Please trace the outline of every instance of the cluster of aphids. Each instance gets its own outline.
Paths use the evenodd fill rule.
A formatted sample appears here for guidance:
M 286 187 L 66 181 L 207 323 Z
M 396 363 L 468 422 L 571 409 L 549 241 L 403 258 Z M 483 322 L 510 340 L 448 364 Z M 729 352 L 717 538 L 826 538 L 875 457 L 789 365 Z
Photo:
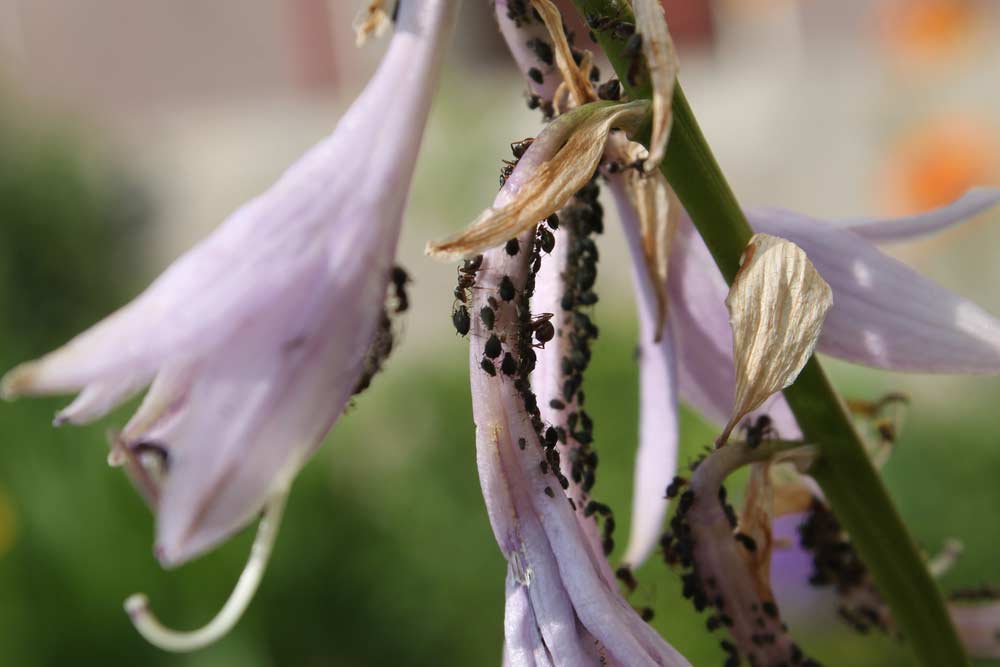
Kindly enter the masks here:
M 629 66 L 626 76 L 627 82 L 633 86 L 637 85 L 643 71 L 644 59 L 642 53 L 642 34 L 636 31 L 636 27 L 634 23 L 619 16 L 607 16 L 594 13 L 588 13 L 585 18 L 587 25 L 591 32 L 591 40 L 596 42 L 595 32 L 605 33 L 617 40 L 625 42 L 622 52 L 622 57 L 627 61 Z
M 374 337 L 362 363 L 362 374 L 352 393 L 356 395 L 366 390 L 374 377 L 382 368 L 392 351 L 395 342 L 394 319 L 409 309 L 409 298 L 406 287 L 410 280 L 406 271 L 397 265 L 392 268 L 386 296 L 386 302 L 383 307 Z
M 698 613 L 709 609 L 706 627 L 710 633 L 723 628 L 733 628 L 734 620 L 728 605 L 735 602 L 724 598 L 716 577 L 700 572 L 695 557 L 695 542 L 691 525 L 690 513 L 696 502 L 695 492 L 691 489 L 683 490 L 689 483 L 683 477 L 675 477 L 666 489 L 666 498 L 677 499 L 677 507 L 670 523 L 670 530 L 661 536 L 660 544 L 665 562 L 672 567 L 678 566 L 684 571 L 681 577 L 683 597 L 690 600 Z M 790 642 L 788 653 L 780 662 L 762 662 L 763 651 L 777 643 L 779 633 L 787 632 L 787 627 L 780 620 L 777 607 L 773 600 L 757 600 L 750 603 L 748 610 L 754 621 L 750 641 L 762 650 L 761 656 L 751 651 L 745 657 L 750 667 L 776 667 L 780 665 L 800 667 L 819 667 L 819 663 L 805 655 L 796 644 Z M 736 530 L 738 521 L 735 510 L 728 501 L 725 487 L 720 485 L 717 500 L 732 530 Z M 730 640 L 720 640 L 720 646 L 726 654 L 725 667 L 739 667 L 742 663 L 741 652 Z M 758 546 L 750 535 L 736 532 L 733 537 L 746 551 L 755 552 Z M 691 467 L 696 468 L 699 460 Z
M 563 282 L 565 290 L 560 299 L 562 329 L 565 340 L 560 365 L 562 379 L 561 396 L 550 401 L 550 407 L 557 410 L 568 410 L 566 421 L 569 434 L 575 445 L 571 451 L 571 476 L 585 495 L 590 492 L 596 481 L 597 454 L 593 449 L 593 422 L 584 408 L 586 395 L 582 389 L 584 374 L 590 363 L 592 342 L 600 333 L 587 311 L 599 300 L 593 289 L 597 278 L 598 250 L 593 235 L 603 233 L 603 209 L 598 200 L 599 190 L 596 181 L 592 180 L 576 194 L 562 212 L 562 223 L 568 231 L 566 237 L 569 244 Z M 609 532 L 606 547 L 614 545 Z
M 855 550 L 847 535 L 832 512 L 821 501 L 814 499 L 807 518 L 799 527 L 800 545 L 812 555 L 813 569 L 808 583 L 816 587 L 833 587 L 841 600 L 837 613 L 850 627 L 865 635 L 874 628 L 886 633 L 892 632 L 887 610 L 870 577 L 867 568 Z
M 583 409 L 584 395 L 581 389 L 583 374 L 591 358 L 590 343 L 599 333 L 585 309 L 595 305 L 597 297 L 593 290 L 597 275 L 598 250 L 591 235 L 603 232 L 603 209 L 598 201 L 599 189 L 593 180 L 575 195 L 559 215 L 554 214 L 536 227 L 533 236 L 510 239 L 504 246 L 509 257 L 523 256 L 528 268 L 524 286 L 518 290 L 509 276 L 502 276 L 496 290 L 477 313 L 470 313 L 471 293 L 482 265 L 482 256 L 468 260 L 459 268 L 452 319 L 457 332 L 464 336 L 471 330 L 472 318 L 478 316 L 485 336 L 480 368 L 490 376 L 511 377 L 545 452 L 538 466 L 544 474 L 552 473 L 565 491 L 569 486 L 569 479 L 563 474 L 557 444 L 570 445 L 570 474 L 584 493 L 580 499 L 585 502 L 596 480 L 597 455 L 593 450 L 593 421 Z M 550 399 L 549 408 L 567 411 L 565 426 L 548 426 L 542 421 L 536 394 L 531 390 L 529 378 L 537 359 L 535 348 L 543 346 L 555 336 L 552 313 L 532 314 L 529 306 L 543 255 L 552 253 L 556 242 L 554 233 L 562 224 L 567 226 L 567 265 L 563 276 L 566 288 L 561 300 L 560 322 L 567 343 L 561 365 L 563 380 L 560 396 Z M 604 548 L 609 554 L 613 547 L 614 520 L 608 507 L 597 503 L 586 515 L 604 518 Z M 510 144 L 515 161 L 505 161 L 501 181 L 506 179 L 530 145 L 531 139 Z M 511 315 L 511 335 L 505 335 L 495 329 L 502 308 Z M 570 504 L 577 510 L 577 503 L 569 497 Z M 518 444 L 524 449 L 526 442 L 522 439 Z
M 555 65 L 555 51 L 553 45 L 545 39 L 535 36 L 526 40 L 525 45 L 532 51 L 541 67 L 533 66 L 526 71 L 529 78 L 538 85 L 544 85 L 546 73 L 542 70 L 551 71 Z M 527 0 L 513 0 L 508 3 L 507 17 L 519 28 L 536 23 L 543 23 L 542 19 L 534 9 L 529 9 Z M 621 87 L 617 79 L 613 78 L 598 87 L 598 97 L 607 100 L 619 100 L 621 93 Z M 552 118 L 554 111 L 551 100 L 547 100 L 536 94 L 529 94 L 528 99 L 528 108 L 533 109 L 540 108 L 546 118 Z M 578 66 L 583 62 L 585 52 L 574 47 L 574 33 L 567 30 L 564 24 L 563 29 L 570 47 L 571 55 Z M 589 73 L 590 80 L 596 84 L 600 79 L 600 69 L 592 66 Z M 591 41 L 596 43 L 596 39 L 591 32 Z
M 542 23 L 543 21 L 541 17 L 531 5 L 530 0 L 508 0 L 507 5 L 507 18 L 511 20 L 519 28 L 525 25 L 529 25 L 535 22 Z
M 987 585 L 982 585 L 974 587 L 960 589 L 950 592 L 947 599 L 956 602 L 991 602 L 1000 600 L 1000 590 L 993 586 Z

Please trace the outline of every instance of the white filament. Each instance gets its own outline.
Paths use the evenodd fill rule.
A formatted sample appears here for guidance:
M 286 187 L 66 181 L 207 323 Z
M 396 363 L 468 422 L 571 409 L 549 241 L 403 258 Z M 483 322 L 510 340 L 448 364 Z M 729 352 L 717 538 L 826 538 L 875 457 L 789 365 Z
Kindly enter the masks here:
M 194 631 L 184 632 L 173 630 L 163 625 L 149 608 L 148 598 L 142 593 L 132 595 L 125 601 L 124 606 L 138 632 L 149 642 L 160 649 L 173 652 L 189 652 L 204 648 L 227 634 L 241 618 L 256 592 L 270 557 L 289 490 L 285 489 L 271 498 L 266 505 L 246 564 L 230 596 L 220 611 L 209 623 Z

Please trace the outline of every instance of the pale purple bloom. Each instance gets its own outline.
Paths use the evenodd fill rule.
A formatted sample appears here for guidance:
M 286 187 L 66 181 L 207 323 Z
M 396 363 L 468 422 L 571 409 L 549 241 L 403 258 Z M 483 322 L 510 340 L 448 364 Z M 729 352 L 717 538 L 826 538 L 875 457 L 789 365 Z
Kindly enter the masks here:
M 834 293 L 817 350 L 848 361 L 890 370 L 933 373 L 1000 373 L 1000 322 L 975 304 L 942 287 L 878 250 L 872 240 L 886 242 L 932 232 L 965 221 L 1000 202 L 1000 188 L 979 188 L 950 205 L 922 215 L 895 220 L 824 221 L 783 210 L 750 210 L 747 217 L 755 230 L 788 239 L 802 248 Z M 655 411 L 667 429 L 667 438 L 643 434 L 639 456 L 660 461 L 666 469 L 637 472 L 654 480 L 635 487 L 644 497 L 635 499 L 633 524 L 642 532 L 633 538 L 629 561 L 635 566 L 653 549 L 666 504 L 654 484 L 671 478 L 676 467 L 676 449 L 669 425 L 676 420 L 677 398 L 689 404 L 709 420 L 722 424 L 729 418 L 736 380 L 732 357 L 732 335 L 724 302 L 728 290 L 706 247 L 688 218 L 683 216 L 671 252 L 668 282 L 669 306 L 663 341 L 640 356 L 641 375 L 653 364 L 677 369 L 677 390 L 666 380 L 649 395 L 643 380 L 642 409 Z M 793 439 L 801 435 L 783 397 L 776 396 L 758 412 L 770 415 L 781 437 Z M 619 206 L 627 234 L 633 236 L 637 227 L 631 207 Z M 648 289 L 640 281 L 640 304 L 649 300 Z M 640 305 L 640 319 L 649 318 Z
M 273 493 L 283 491 L 340 415 L 365 369 L 366 355 L 380 325 L 409 184 L 457 0 L 409 0 L 402 4 L 395 35 L 377 73 L 331 134 L 291 166 L 269 190 L 239 208 L 214 233 L 176 261 L 135 300 L 51 354 L 17 368 L 4 379 L 4 395 L 80 392 L 76 400 L 56 417 L 57 423 L 86 423 L 99 417 L 150 384 L 142 405 L 120 435 L 113 455 L 123 459 L 157 514 L 156 552 L 162 563 L 175 566 L 205 551 L 250 521 Z

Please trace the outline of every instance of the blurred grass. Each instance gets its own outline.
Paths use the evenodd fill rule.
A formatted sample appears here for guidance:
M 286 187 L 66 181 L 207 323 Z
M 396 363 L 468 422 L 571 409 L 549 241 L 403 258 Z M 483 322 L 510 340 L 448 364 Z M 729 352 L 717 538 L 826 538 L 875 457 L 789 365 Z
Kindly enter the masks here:
M 161 653 L 137 637 L 120 606 L 131 592 L 147 591 L 159 616 L 174 627 L 195 627 L 211 617 L 226 597 L 242 566 L 252 536 L 246 531 L 219 550 L 175 572 L 162 572 L 151 557 L 152 518 L 120 472 L 106 467 L 104 431 L 126 420 L 126 409 L 89 428 L 56 430 L 48 422 L 65 400 L 43 399 L 0 406 L 0 664 L 35 667 L 63 664 L 209 666 L 498 664 L 502 639 L 504 565 L 489 528 L 476 476 L 464 341 L 445 339 L 434 356 L 390 367 L 344 418 L 296 483 L 270 568 L 257 599 L 231 637 L 202 652 L 184 657 Z M 0 306 L 0 361 L 5 368 L 50 349 L 125 301 L 137 288 L 137 237 L 146 215 L 141 198 L 114 173 L 82 161 L 71 137 L 41 137 L 27 143 L 0 129 Z M 1000 580 L 994 509 L 1000 505 L 1000 458 L 988 409 L 956 420 L 950 411 L 925 404 L 915 408 L 885 477 L 915 536 L 933 552 L 948 536 L 963 539 L 968 550 L 944 581 L 949 587 Z M 602 331 L 586 387 L 601 457 L 596 494 L 614 507 L 619 517 L 618 545 L 624 547 L 637 423 L 637 375 L 633 357 L 634 326 L 614 306 L 598 305 L 595 318 Z M 654 559 L 637 572 L 641 586 L 632 603 L 656 609 L 655 626 L 696 665 L 723 664 L 723 654 L 679 591 L 677 577 Z M 888 639 L 858 637 L 838 626 L 814 628 L 803 622 L 799 641 L 826 665 L 904 666 L 905 654 Z M 685 412 L 682 462 L 691 458 L 713 435 L 697 418 Z M 872 396 L 882 391 L 868 376 L 838 365 L 838 376 L 852 394 Z M 415 312 L 410 317 L 437 318 L 442 337 L 451 336 L 446 313 Z M 995 383 L 975 398 L 983 406 L 1000 397 Z

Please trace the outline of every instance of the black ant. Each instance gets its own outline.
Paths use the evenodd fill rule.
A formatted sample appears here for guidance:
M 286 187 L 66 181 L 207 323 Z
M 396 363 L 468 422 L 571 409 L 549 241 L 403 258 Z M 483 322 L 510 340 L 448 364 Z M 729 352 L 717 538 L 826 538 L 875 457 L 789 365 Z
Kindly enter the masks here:
M 761 415 L 752 423 L 747 422 L 746 429 L 746 443 L 749 448 L 753 449 L 760 445 L 764 439 L 776 437 L 777 433 L 773 427 L 771 418 L 767 415 Z
M 481 267 L 483 260 L 483 255 L 478 255 L 473 258 L 464 261 L 462 265 L 458 268 L 458 283 L 455 289 L 454 293 L 455 299 L 467 305 L 469 297 L 468 292 L 475 284 L 477 273 Z
M 391 274 L 391 283 L 393 287 L 396 303 L 394 309 L 394 313 L 398 314 L 406 311 L 409 306 L 409 300 L 405 287 L 410 281 L 408 274 L 401 266 L 397 265 L 393 267 Z
M 532 144 L 534 140 L 533 138 L 527 138 L 522 140 L 510 143 L 510 147 L 513 155 L 517 160 L 521 158 Z

